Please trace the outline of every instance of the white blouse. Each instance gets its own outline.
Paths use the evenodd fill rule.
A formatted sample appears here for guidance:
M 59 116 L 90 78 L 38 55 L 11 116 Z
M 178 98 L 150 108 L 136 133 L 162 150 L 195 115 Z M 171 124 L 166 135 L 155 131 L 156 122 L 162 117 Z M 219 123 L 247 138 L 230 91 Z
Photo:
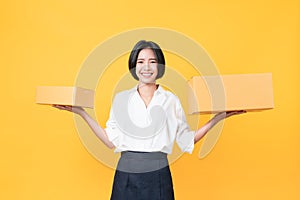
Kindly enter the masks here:
M 157 151 L 164 152 L 171 155 L 175 139 L 182 152 L 192 153 L 194 146 L 194 139 L 195 131 L 191 131 L 187 123 L 185 115 L 179 99 L 172 93 L 163 89 L 160 85 L 155 92 L 148 106 L 146 107 L 144 102 L 138 92 L 136 87 L 119 93 L 115 96 L 110 113 L 110 117 L 106 124 L 106 131 L 109 139 L 114 145 L 116 147 L 115 152 L 130 151 L 152 152 Z

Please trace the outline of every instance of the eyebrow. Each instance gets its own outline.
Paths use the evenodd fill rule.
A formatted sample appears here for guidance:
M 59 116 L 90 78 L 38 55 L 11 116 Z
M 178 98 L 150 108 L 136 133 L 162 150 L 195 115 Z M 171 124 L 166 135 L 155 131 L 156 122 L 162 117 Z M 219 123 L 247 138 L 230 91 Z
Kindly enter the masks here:
M 136 60 L 145 60 L 145 58 L 139 58 Z M 158 60 L 155 58 L 149 58 L 149 60 Z

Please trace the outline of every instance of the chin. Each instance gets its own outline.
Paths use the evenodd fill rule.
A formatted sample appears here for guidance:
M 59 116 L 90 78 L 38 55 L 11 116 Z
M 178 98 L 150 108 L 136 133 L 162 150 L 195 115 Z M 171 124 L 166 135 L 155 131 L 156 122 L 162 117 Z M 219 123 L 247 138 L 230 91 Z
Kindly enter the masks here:
M 148 84 L 155 84 L 155 81 L 141 81 L 141 83 Z
M 155 78 L 154 80 L 146 80 L 140 79 L 139 82 L 146 84 L 152 84 L 156 83 L 156 82 Z
M 139 81 L 143 83 L 147 83 L 148 84 L 157 82 L 156 81 L 156 79 L 154 78 L 147 78 L 149 79 L 139 77 Z

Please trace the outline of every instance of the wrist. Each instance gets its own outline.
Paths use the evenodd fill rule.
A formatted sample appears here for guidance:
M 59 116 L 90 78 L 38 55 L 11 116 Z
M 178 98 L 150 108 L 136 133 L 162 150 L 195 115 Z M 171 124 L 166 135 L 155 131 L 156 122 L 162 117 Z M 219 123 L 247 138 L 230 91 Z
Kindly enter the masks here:
M 83 109 L 81 110 L 80 110 L 77 112 L 76 113 L 80 116 L 84 118 L 87 114 L 85 110 Z
M 226 118 L 227 113 L 224 111 L 225 112 L 221 112 L 215 115 L 214 118 L 217 122 L 218 122 Z
M 218 115 L 216 115 L 209 121 L 214 125 L 216 124 L 223 119 L 222 118 L 221 116 L 217 114 Z

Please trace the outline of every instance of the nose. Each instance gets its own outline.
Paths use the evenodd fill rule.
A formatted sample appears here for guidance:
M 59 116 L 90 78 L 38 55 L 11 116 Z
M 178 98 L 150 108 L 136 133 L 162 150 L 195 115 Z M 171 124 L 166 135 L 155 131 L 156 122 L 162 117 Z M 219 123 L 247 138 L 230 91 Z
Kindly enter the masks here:
M 148 70 L 150 68 L 149 65 L 150 64 L 146 64 L 144 67 L 144 70 Z

